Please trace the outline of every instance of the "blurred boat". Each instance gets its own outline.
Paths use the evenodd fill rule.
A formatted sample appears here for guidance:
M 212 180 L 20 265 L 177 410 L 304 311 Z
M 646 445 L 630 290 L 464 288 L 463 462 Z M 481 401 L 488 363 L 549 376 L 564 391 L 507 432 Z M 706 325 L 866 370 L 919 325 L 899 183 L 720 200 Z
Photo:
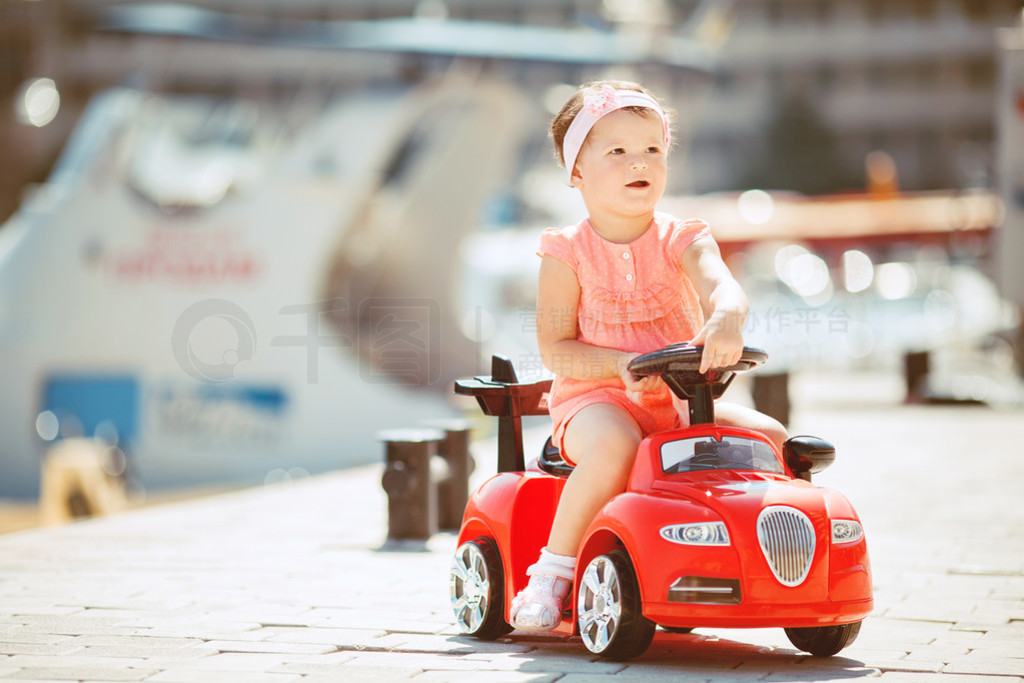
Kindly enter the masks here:
M 434 86 L 369 90 L 319 102 L 278 103 L 155 95 L 122 88 L 104 92 L 91 103 L 49 181 L 35 191 L 0 234 L 0 376 L 0 498 L 36 495 L 41 456 L 50 441 L 75 436 L 100 437 L 126 452 L 131 475 L 146 487 L 259 482 L 276 472 L 315 472 L 379 459 L 375 431 L 452 413 L 442 396 L 451 377 L 472 370 L 472 344 L 446 318 L 459 274 L 446 263 L 513 161 L 521 139 L 524 99 L 515 86 L 454 76 Z

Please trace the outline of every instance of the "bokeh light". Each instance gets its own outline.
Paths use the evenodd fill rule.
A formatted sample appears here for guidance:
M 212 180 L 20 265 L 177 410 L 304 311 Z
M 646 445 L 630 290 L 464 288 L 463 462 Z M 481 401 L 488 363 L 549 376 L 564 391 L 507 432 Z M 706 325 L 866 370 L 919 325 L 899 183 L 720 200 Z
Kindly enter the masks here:
M 56 117 L 60 107 L 60 97 L 55 82 L 49 78 L 39 78 L 26 82 L 16 102 L 16 117 L 20 123 L 37 127 L 41 127 L 50 123 Z
M 738 209 L 743 219 L 751 224 L 760 225 L 768 222 L 774 216 L 774 201 L 769 193 L 763 190 L 754 189 L 743 192 L 738 199 Z
M 495 317 L 488 311 L 480 307 L 476 307 L 471 311 L 467 313 L 463 317 L 461 327 L 463 334 L 472 341 L 477 343 L 487 341 L 495 335 L 498 326 Z
M 825 261 L 800 245 L 788 245 L 778 250 L 775 259 L 775 266 L 778 277 L 795 292 L 806 299 L 817 299 L 831 294 L 832 286 L 828 267 Z
M 848 250 L 843 255 L 842 259 L 844 278 L 844 287 L 848 292 L 855 293 L 863 291 L 870 287 L 874 278 L 874 266 L 870 257 L 864 252 L 857 250 Z
M 47 410 L 38 414 L 35 425 L 37 433 L 42 440 L 49 442 L 57 438 L 59 431 L 59 420 L 52 411 Z
M 879 265 L 875 270 L 875 287 L 882 298 L 892 300 L 906 298 L 913 293 L 917 285 L 917 279 L 913 269 L 910 265 L 904 262 L 892 262 Z

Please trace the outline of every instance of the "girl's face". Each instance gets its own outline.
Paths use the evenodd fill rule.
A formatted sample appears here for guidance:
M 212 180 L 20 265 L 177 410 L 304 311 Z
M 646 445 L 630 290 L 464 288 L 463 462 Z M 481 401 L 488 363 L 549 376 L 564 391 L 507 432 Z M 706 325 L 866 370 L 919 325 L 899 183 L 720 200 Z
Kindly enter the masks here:
M 652 213 L 665 190 L 667 175 L 667 152 L 665 148 L 663 123 L 656 113 L 641 114 L 619 109 L 603 117 L 592 127 L 580 152 L 572 176 L 573 185 L 579 189 L 592 218 L 609 217 L 623 218 L 642 217 Z

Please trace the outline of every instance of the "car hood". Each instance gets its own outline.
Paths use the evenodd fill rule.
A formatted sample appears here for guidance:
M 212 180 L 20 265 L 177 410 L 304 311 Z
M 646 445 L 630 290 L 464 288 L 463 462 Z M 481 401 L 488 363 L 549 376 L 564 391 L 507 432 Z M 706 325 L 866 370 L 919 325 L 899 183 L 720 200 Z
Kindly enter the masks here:
M 675 497 L 687 499 L 696 504 L 711 508 L 727 521 L 738 522 L 745 518 L 754 520 L 764 508 L 774 505 L 788 505 L 799 509 L 809 516 L 816 527 L 828 516 L 832 492 L 801 480 L 767 472 L 728 470 L 713 471 L 673 475 L 655 482 L 652 487 L 655 491 Z

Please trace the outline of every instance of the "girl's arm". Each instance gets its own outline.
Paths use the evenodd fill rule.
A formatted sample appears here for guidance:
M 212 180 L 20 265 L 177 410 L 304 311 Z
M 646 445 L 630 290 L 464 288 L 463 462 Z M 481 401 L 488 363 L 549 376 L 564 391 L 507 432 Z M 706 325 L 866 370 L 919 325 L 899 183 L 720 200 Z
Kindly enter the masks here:
M 658 387 L 658 377 L 648 377 L 636 382 L 625 368 L 631 360 L 639 354 L 591 345 L 578 340 L 578 312 L 580 288 L 575 272 L 563 262 L 546 254 L 541 261 L 538 289 L 536 317 L 538 345 L 545 367 L 560 376 L 583 380 L 621 378 L 629 391 L 649 391 Z
M 714 240 L 708 237 L 701 237 L 687 247 L 682 256 L 682 267 L 694 284 L 701 301 L 706 323 L 690 343 L 704 348 L 700 369 L 701 373 L 717 367 L 726 367 L 739 361 L 743 347 L 742 330 L 745 324 L 749 306 L 745 293 L 729 271 Z

